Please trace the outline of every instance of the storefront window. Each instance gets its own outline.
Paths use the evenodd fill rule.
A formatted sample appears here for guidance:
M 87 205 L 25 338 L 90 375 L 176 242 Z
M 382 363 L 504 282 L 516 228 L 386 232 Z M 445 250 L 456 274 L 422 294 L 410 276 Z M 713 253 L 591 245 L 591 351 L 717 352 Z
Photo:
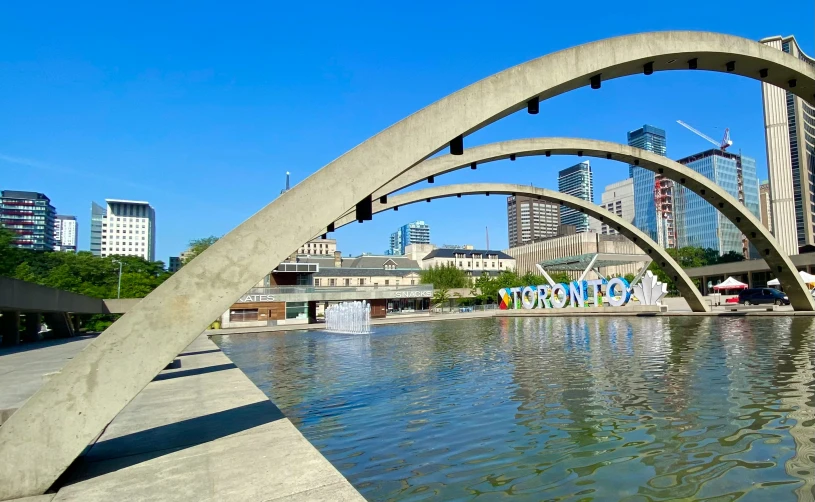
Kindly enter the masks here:
M 258 309 L 234 309 L 230 311 L 229 321 L 232 322 L 257 321 L 258 317 Z
M 308 302 L 286 302 L 286 319 L 308 319 Z

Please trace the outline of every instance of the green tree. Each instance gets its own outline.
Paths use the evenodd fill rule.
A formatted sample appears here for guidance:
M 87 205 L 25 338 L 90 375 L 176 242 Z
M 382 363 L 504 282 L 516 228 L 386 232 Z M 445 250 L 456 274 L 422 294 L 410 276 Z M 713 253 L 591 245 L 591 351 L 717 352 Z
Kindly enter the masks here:
M 438 265 L 421 271 L 420 276 L 420 282 L 423 284 L 432 284 L 435 289 L 449 289 L 470 287 L 470 279 L 464 271 L 457 268 L 452 264 Z
M 739 262 L 745 259 L 743 254 L 739 252 L 733 251 L 729 251 L 718 258 L 717 263 L 726 263 Z
M 449 301 L 451 297 L 448 289 L 443 287 L 434 290 L 432 301 L 435 307 L 441 307 L 443 312 L 444 305 Z
M 185 253 L 184 259 L 182 261 L 182 265 L 185 265 L 212 245 L 218 241 L 219 237 L 213 236 L 203 238 L 190 240 L 188 249 Z

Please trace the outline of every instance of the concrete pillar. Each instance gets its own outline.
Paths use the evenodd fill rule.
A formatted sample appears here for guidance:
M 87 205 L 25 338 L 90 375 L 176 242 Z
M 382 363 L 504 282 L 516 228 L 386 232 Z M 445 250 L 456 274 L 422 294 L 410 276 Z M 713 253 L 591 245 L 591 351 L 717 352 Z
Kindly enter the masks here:
M 81 327 L 80 315 L 78 314 L 70 314 L 71 320 L 72 320 L 73 330 L 75 334 L 79 333 L 79 331 Z
M 308 322 L 313 324 L 317 322 L 317 301 L 308 301 Z
M 748 279 L 747 281 L 748 287 L 752 288 L 753 286 L 753 276 L 751 271 L 748 271 L 747 274 Z
M 32 313 L 28 312 L 25 314 L 24 333 L 24 341 L 35 341 L 39 339 L 39 334 L 41 323 L 41 319 L 42 317 L 40 313 Z
M 16 311 L 3 311 L 0 317 L 0 336 L 2 336 L 2 346 L 12 346 L 20 343 L 20 314 Z
M 69 314 L 60 312 L 53 312 L 49 313 L 45 313 L 43 317 L 51 332 L 51 335 L 60 338 L 66 338 L 74 336 L 73 327 L 70 321 Z

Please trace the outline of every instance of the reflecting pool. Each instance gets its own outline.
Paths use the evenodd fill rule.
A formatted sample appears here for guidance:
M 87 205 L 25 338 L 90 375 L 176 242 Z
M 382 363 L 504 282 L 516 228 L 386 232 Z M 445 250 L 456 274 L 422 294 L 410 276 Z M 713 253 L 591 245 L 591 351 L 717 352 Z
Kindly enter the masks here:
M 371 335 L 342 335 L 319 332 L 232 335 L 212 338 L 368 500 L 623 500 L 630 501 L 679 499 L 782 501 L 814 499 L 815 490 L 815 319 L 802 317 L 685 317 L 494 318 L 375 326 Z

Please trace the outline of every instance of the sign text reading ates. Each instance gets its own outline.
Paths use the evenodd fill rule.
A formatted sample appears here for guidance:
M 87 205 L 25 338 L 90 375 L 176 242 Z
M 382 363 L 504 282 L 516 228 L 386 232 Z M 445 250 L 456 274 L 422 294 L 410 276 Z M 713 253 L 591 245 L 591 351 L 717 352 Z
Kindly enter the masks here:
M 619 307 L 628 303 L 630 299 L 630 285 L 624 278 L 613 278 L 607 281 L 600 279 L 585 281 L 574 281 L 569 284 L 559 283 L 552 286 L 546 285 L 506 288 L 499 290 L 499 309 L 506 309 L 563 308 L 567 306 L 577 307 L 594 306 L 603 306 L 604 296 L 611 307 Z
M 248 295 L 244 296 L 239 299 L 238 303 L 266 302 L 274 301 L 274 296 L 265 294 L 254 294 L 252 295 Z

